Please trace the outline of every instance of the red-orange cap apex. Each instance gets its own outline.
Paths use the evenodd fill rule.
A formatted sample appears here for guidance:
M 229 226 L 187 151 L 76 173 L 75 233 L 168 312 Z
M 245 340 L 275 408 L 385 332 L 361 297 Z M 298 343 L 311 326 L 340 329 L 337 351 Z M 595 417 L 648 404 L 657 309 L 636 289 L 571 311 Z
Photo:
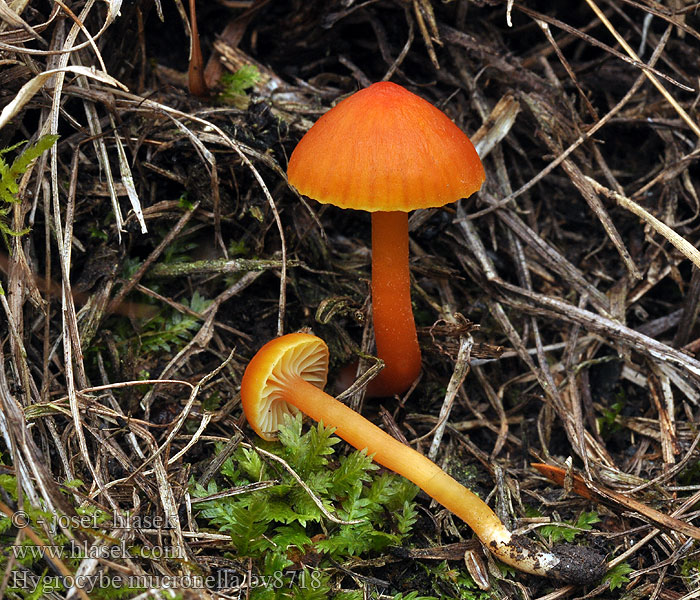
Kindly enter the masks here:
M 419 208 L 437 207 L 470 195 L 479 190 L 485 178 L 484 169 L 471 141 L 443 112 L 425 100 L 392 82 L 379 82 L 357 92 L 342 101 L 322 116 L 302 138 L 290 157 L 288 168 L 288 180 L 301 193 L 323 203 L 330 203 L 341 207 L 373 211 L 408 211 Z

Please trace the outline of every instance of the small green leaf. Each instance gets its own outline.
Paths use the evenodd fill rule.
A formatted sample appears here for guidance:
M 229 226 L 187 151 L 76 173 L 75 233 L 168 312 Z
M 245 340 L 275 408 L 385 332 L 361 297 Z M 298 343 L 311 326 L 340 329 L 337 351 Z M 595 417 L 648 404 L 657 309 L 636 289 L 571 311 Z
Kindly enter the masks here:
M 623 585 L 629 581 L 627 575 L 634 570 L 626 561 L 617 565 L 608 571 L 603 581 L 607 583 L 611 591 Z
M 594 512 L 582 512 L 575 523 L 567 523 L 546 525 L 539 530 L 545 536 L 549 538 L 552 543 L 556 543 L 563 540 L 569 543 L 573 542 L 577 535 L 584 531 L 588 531 L 592 529 L 592 525 L 600 521 L 598 514 Z
M 18 202 L 17 194 L 19 190 L 19 180 L 33 162 L 56 142 L 59 136 L 55 135 L 44 135 L 33 144 L 26 147 L 22 153 L 14 159 L 11 166 L 1 157 L 17 148 L 22 143 L 0 150 L 0 217 L 6 217 L 9 213 L 9 206 Z M 25 234 L 30 231 L 30 228 L 15 230 L 6 222 L 4 218 L 0 218 L 0 232 L 7 245 L 7 237 L 17 237 Z
M 223 87 L 220 97 L 222 101 L 230 101 L 235 96 L 240 96 L 245 95 L 246 91 L 254 86 L 261 78 L 259 70 L 255 65 L 244 65 L 235 72 L 222 74 L 221 83 Z

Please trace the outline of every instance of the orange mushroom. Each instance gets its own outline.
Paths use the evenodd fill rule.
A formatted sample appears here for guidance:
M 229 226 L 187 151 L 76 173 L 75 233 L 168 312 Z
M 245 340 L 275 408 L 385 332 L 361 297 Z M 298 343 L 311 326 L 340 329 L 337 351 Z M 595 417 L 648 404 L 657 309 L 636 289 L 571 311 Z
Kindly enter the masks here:
M 407 478 L 469 525 L 487 548 L 503 562 L 528 573 L 556 578 L 573 583 L 585 584 L 597 581 L 604 573 L 604 563 L 597 553 L 578 546 L 570 546 L 552 551 L 545 551 L 526 539 L 512 534 L 485 502 L 446 473 L 433 462 L 412 448 L 403 444 L 321 389 L 325 386 L 328 366 L 328 348 L 319 337 L 302 333 L 293 333 L 274 339 L 263 346 L 247 366 L 241 385 L 241 401 L 249 424 L 264 439 L 273 440 L 284 415 L 301 411 L 315 420 L 335 428 L 335 433 L 357 449 L 366 450 L 376 462 Z
M 340 207 L 365 210 L 372 212 L 372 303 L 377 354 L 385 363 L 385 368 L 371 383 L 368 391 L 375 396 L 401 393 L 407 389 L 420 372 L 421 358 L 411 304 L 408 259 L 408 211 L 420 208 L 438 207 L 470 195 L 480 189 L 485 177 L 482 164 L 470 140 L 444 113 L 428 102 L 398 85 L 381 81 L 359 91 L 339 103 L 320 118 L 303 137 L 291 155 L 288 167 L 288 180 L 301 193 L 322 203 L 329 203 Z

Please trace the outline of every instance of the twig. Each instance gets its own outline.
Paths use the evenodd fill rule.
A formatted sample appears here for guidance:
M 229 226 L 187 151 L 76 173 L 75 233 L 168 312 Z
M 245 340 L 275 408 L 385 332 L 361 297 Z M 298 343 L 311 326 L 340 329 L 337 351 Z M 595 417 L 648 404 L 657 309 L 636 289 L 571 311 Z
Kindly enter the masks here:
M 220 274 L 277 269 L 282 268 L 282 261 L 274 259 L 213 259 L 190 262 L 181 262 L 155 265 L 149 272 L 149 277 L 179 278 L 190 275 L 211 274 Z M 300 260 L 289 260 L 287 267 L 294 267 L 302 265 Z
M 195 213 L 201 202 L 197 200 L 192 207 L 192 208 L 183 214 L 175 225 L 168 232 L 163 239 L 132 276 L 121 288 L 112 300 L 107 309 L 106 313 L 110 315 L 120 305 L 127 295 L 142 278 L 151 266 L 180 232 L 189 221 Z
M 690 128 L 694 132 L 696 136 L 700 137 L 700 128 L 670 93 L 665 89 L 661 83 L 653 73 L 647 69 L 642 70 L 645 75 L 677 112 L 681 118 Z M 639 57 L 623 37 L 619 33 L 593 0 L 586 0 L 587 3 L 610 32 L 625 50 L 632 59 L 641 64 L 641 61 Z
M 700 253 L 693 245 L 678 234 L 671 228 L 649 213 L 642 207 L 632 200 L 600 184 L 590 177 L 584 176 L 587 181 L 593 186 L 596 191 L 603 194 L 609 198 L 614 200 L 622 207 L 639 217 L 657 232 L 665 238 L 682 253 L 685 257 L 689 259 L 700 269 Z
M 460 336 L 460 341 L 459 350 L 452 375 L 448 384 L 443 403 L 440 412 L 437 425 L 434 429 L 434 435 L 428 453 L 428 457 L 434 461 L 437 455 L 456 395 L 463 383 L 470 369 L 469 361 L 471 349 L 474 343 L 472 336 Z

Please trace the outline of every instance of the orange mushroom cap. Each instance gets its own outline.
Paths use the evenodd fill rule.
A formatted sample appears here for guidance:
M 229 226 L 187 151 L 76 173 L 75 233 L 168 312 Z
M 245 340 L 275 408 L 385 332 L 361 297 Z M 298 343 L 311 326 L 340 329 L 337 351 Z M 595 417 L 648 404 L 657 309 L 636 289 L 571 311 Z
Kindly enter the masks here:
M 285 385 L 289 384 L 291 379 L 297 376 L 321 389 L 325 387 L 327 378 L 329 355 L 327 345 L 318 337 L 302 333 L 294 333 L 272 340 L 264 345 L 249 363 L 241 382 L 241 402 L 248 421 L 259 436 L 268 441 L 276 439 L 276 433 L 286 414 L 296 414 L 299 410 L 285 400 Z
M 484 169 L 471 141 L 443 112 L 425 100 L 394 83 L 379 82 L 357 92 L 342 101 L 322 116 L 303 137 L 291 155 L 288 167 L 288 180 L 301 193 L 322 203 L 329 203 L 340 207 L 371 211 L 408 211 L 421 208 L 438 207 L 468 196 L 479 190 L 485 178 Z

